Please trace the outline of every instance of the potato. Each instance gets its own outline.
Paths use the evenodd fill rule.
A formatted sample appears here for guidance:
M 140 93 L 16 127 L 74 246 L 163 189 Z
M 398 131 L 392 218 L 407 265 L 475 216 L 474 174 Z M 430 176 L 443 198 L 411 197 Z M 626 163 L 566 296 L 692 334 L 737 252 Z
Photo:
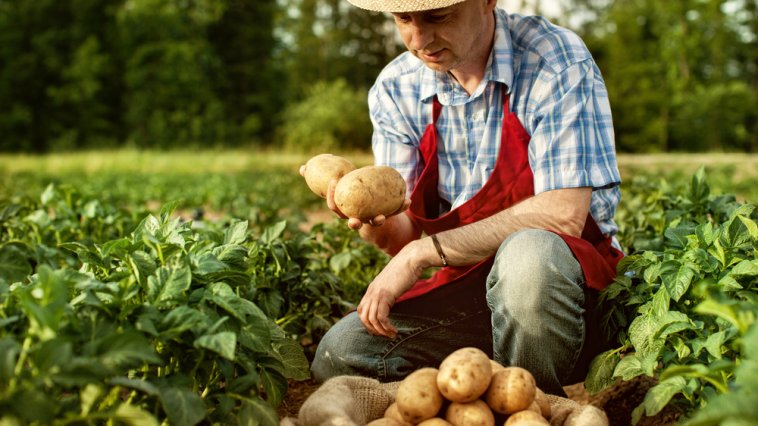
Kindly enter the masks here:
M 307 185 L 313 192 L 325 199 L 330 180 L 335 180 L 339 181 L 344 175 L 356 169 L 354 165 L 345 158 L 331 154 L 319 154 L 308 160 L 305 165 L 304 176 Z
M 535 399 L 536 404 L 539 406 L 541 414 L 544 418 L 549 419 L 551 418 L 551 407 L 546 395 L 540 388 L 536 388 Z
M 535 379 L 529 371 L 519 367 L 506 367 L 494 374 L 489 388 L 486 393 L 486 401 L 493 410 L 503 414 L 510 414 L 527 409 L 535 399 L 536 389 Z
M 492 374 L 492 369 L 488 355 L 479 349 L 472 347 L 467 347 L 456 350 L 445 358 L 440 365 L 437 377 L 437 385 L 441 393 L 450 401 L 463 403 L 475 401 L 486 391 L 489 386 Z
M 438 372 L 437 368 L 426 367 L 415 371 L 405 378 L 399 385 L 396 395 L 396 402 L 399 412 L 406 421 L 416 424 L 422 421 L 436 416 L 443 404 L 443 398 L 436 385 L 436 379 Z
M 476 401 L 464 403 L 452 402 L 447 409 L 445 419 L 454 426 L 494 426 L 495 422 L 494 416 L 491 410 L 484 401 L 480 400 L 474 400 Z
M 599 408 L 591 405 L 583 405 L 581 408 L 570 413 L 563 424 L 565 426 L 597 425 L 601 426 L 608 425 L 609 421 L 605 412 Z
M 551 424 L 539 414 L 530 410 L 526 410 L 517 412 L 508 417 L 507 421 L 505 422 L 504 426 L 548 425 Z
M 402 426 L 402 424 L 395 420 L 396 419 L 388 418 L 379 418 L 368 423 L 367 426 Z M 335 423 L 328 423 L 331 424 L 337 424 Z M 350 423 L 345 423 L 348 424 Z
M 490 359 L 491 368 L 493 376 L 496 372 L 497 372 L 505 368 L 503 365 L 498 362 L 494 360 Z
M 418 423 L 418 426 L 451 426 L 451 423 L 443 419 L 438 417 L 433 417 L 435 418 L 428 419 Z
M 403 178 L 395 169 L 385 166 L 367 166 L 349 172 L 339 180 L 335 189 L 334 200 L 340 211 L 347 216 L 353 218 L 358 218 L 365 221 L 372 219 L 378 215 L 388 216 L 398 211 L 402 206 L 405 199 L 406 189 L 406 184 Z
M 400 413 L 396 402 L 393 402 L 385 411 L 383 417 L 388 418 L 395 420 L 399 423 L 404 426 L 412 426 L 412 423 L 405 421 L 405 420 Z

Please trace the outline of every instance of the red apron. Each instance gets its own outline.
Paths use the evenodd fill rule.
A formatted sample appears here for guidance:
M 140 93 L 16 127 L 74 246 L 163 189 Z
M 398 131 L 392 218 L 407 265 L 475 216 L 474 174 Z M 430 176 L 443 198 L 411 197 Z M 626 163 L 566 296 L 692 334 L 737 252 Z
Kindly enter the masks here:
M 533 195 L 533 174 L 528 161 L 528 147 L 530 137 L 514 113 L 510 112 L 508 95 L 504 94 L 502 132 L 498 158 L 494 170 L 485 184 L 469 201 L 439 217 L 438 213 L 441 200 L 438 194 L 438 160 L 437 156 L 438 136 L 436 125 L 442 107 L 435 95 L 433 102 L 433 122 L 427 126 L 419 147 L 425 165 L 415 188 L 410 197 L 412 204 L 406 213 L 426 234 L 430 235 L 475 222 L 499 212 Z M 616 266 L 623 254 L 611 245 L 611 239 L 602 234 L 593 218 L 588 214 L 581 238 L 571 236 L 556 232 L 566 242 L 581 265 L 588 287 L 599 290 L 605 288 L 615 278 Z M 417 281 L 411 289 L 398 298 L 398 302 L 420 296 L 446 284 L 455 283 L 467 285 L 480 285 L 484 283 L 493 263 L 494 256 L 473 265 L 443 267 L 430 278 Z

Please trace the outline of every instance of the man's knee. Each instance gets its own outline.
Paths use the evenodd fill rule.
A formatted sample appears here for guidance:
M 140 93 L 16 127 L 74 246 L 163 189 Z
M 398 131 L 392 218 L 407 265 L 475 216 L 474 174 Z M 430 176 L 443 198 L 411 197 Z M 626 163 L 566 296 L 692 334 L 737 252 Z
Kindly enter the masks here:
M 319 343 L 311 367 L 311 374 L 318 383 L 322 383 L 332 377 L 344 375 L 365 375 L 369 361 L 362 351 L 366 349 L 364 344 L 360 343 L 361 338 L 366 336 L 365 330 L 357 317 L 357 313 L 353 312 L 343 318 L 330 328 Z
M 488 299 L 489 305 L 503 303 L 513 305 L 513 309 L 519 309 L 524 313 L 539 309 L 540 302 L 547 292 L 569 286 L 574 290 L 579 290 L 578 285 L 583 278 L 581 267 L 562 238 L 553 232 L 542 230 L 530 229 L 516 232 L 507 238 L 498 250 L 493 267 L 487 279 Z

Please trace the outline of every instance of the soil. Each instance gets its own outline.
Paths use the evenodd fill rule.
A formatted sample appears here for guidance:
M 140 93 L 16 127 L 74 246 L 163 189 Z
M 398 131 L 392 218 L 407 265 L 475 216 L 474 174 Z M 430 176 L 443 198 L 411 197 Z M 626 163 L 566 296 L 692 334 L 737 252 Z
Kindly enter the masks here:
M 655 383 L 652 378 L 642 377 L 626 382 L 622 382 L 595 395 L 590 395 L 585 389 L 582 383 L 575 384 L 564 388 L 569 398 L 583 404 L 592 404 L 604 410 L 608 417 L 611 426 L 624 426 L 631 425 L 631 419 L 632 411 L 643 401 L 646 391 Z M 299 408 L 305 400 L 318 386 L 313 379 L 299 382 L 291 381 L 289 389 L 279 409 L 279 417 L 297 417 Z M 675 425 L 680 414 L 672 410 L 665 410 L 654 417 L 643 417 L 637 426 L 656 426 Z

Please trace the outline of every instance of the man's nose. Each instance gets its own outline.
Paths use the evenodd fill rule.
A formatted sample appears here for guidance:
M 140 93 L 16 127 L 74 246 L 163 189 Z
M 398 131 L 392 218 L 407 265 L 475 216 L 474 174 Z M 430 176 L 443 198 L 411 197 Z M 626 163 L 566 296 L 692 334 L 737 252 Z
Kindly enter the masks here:
M 410 24 L 411 38 L 411 48 L 414 50 L 423 50 L 432 42 L 434 38 L 434 34 L 432 28 L 428 25 L 422 22 L 414 22 Z

